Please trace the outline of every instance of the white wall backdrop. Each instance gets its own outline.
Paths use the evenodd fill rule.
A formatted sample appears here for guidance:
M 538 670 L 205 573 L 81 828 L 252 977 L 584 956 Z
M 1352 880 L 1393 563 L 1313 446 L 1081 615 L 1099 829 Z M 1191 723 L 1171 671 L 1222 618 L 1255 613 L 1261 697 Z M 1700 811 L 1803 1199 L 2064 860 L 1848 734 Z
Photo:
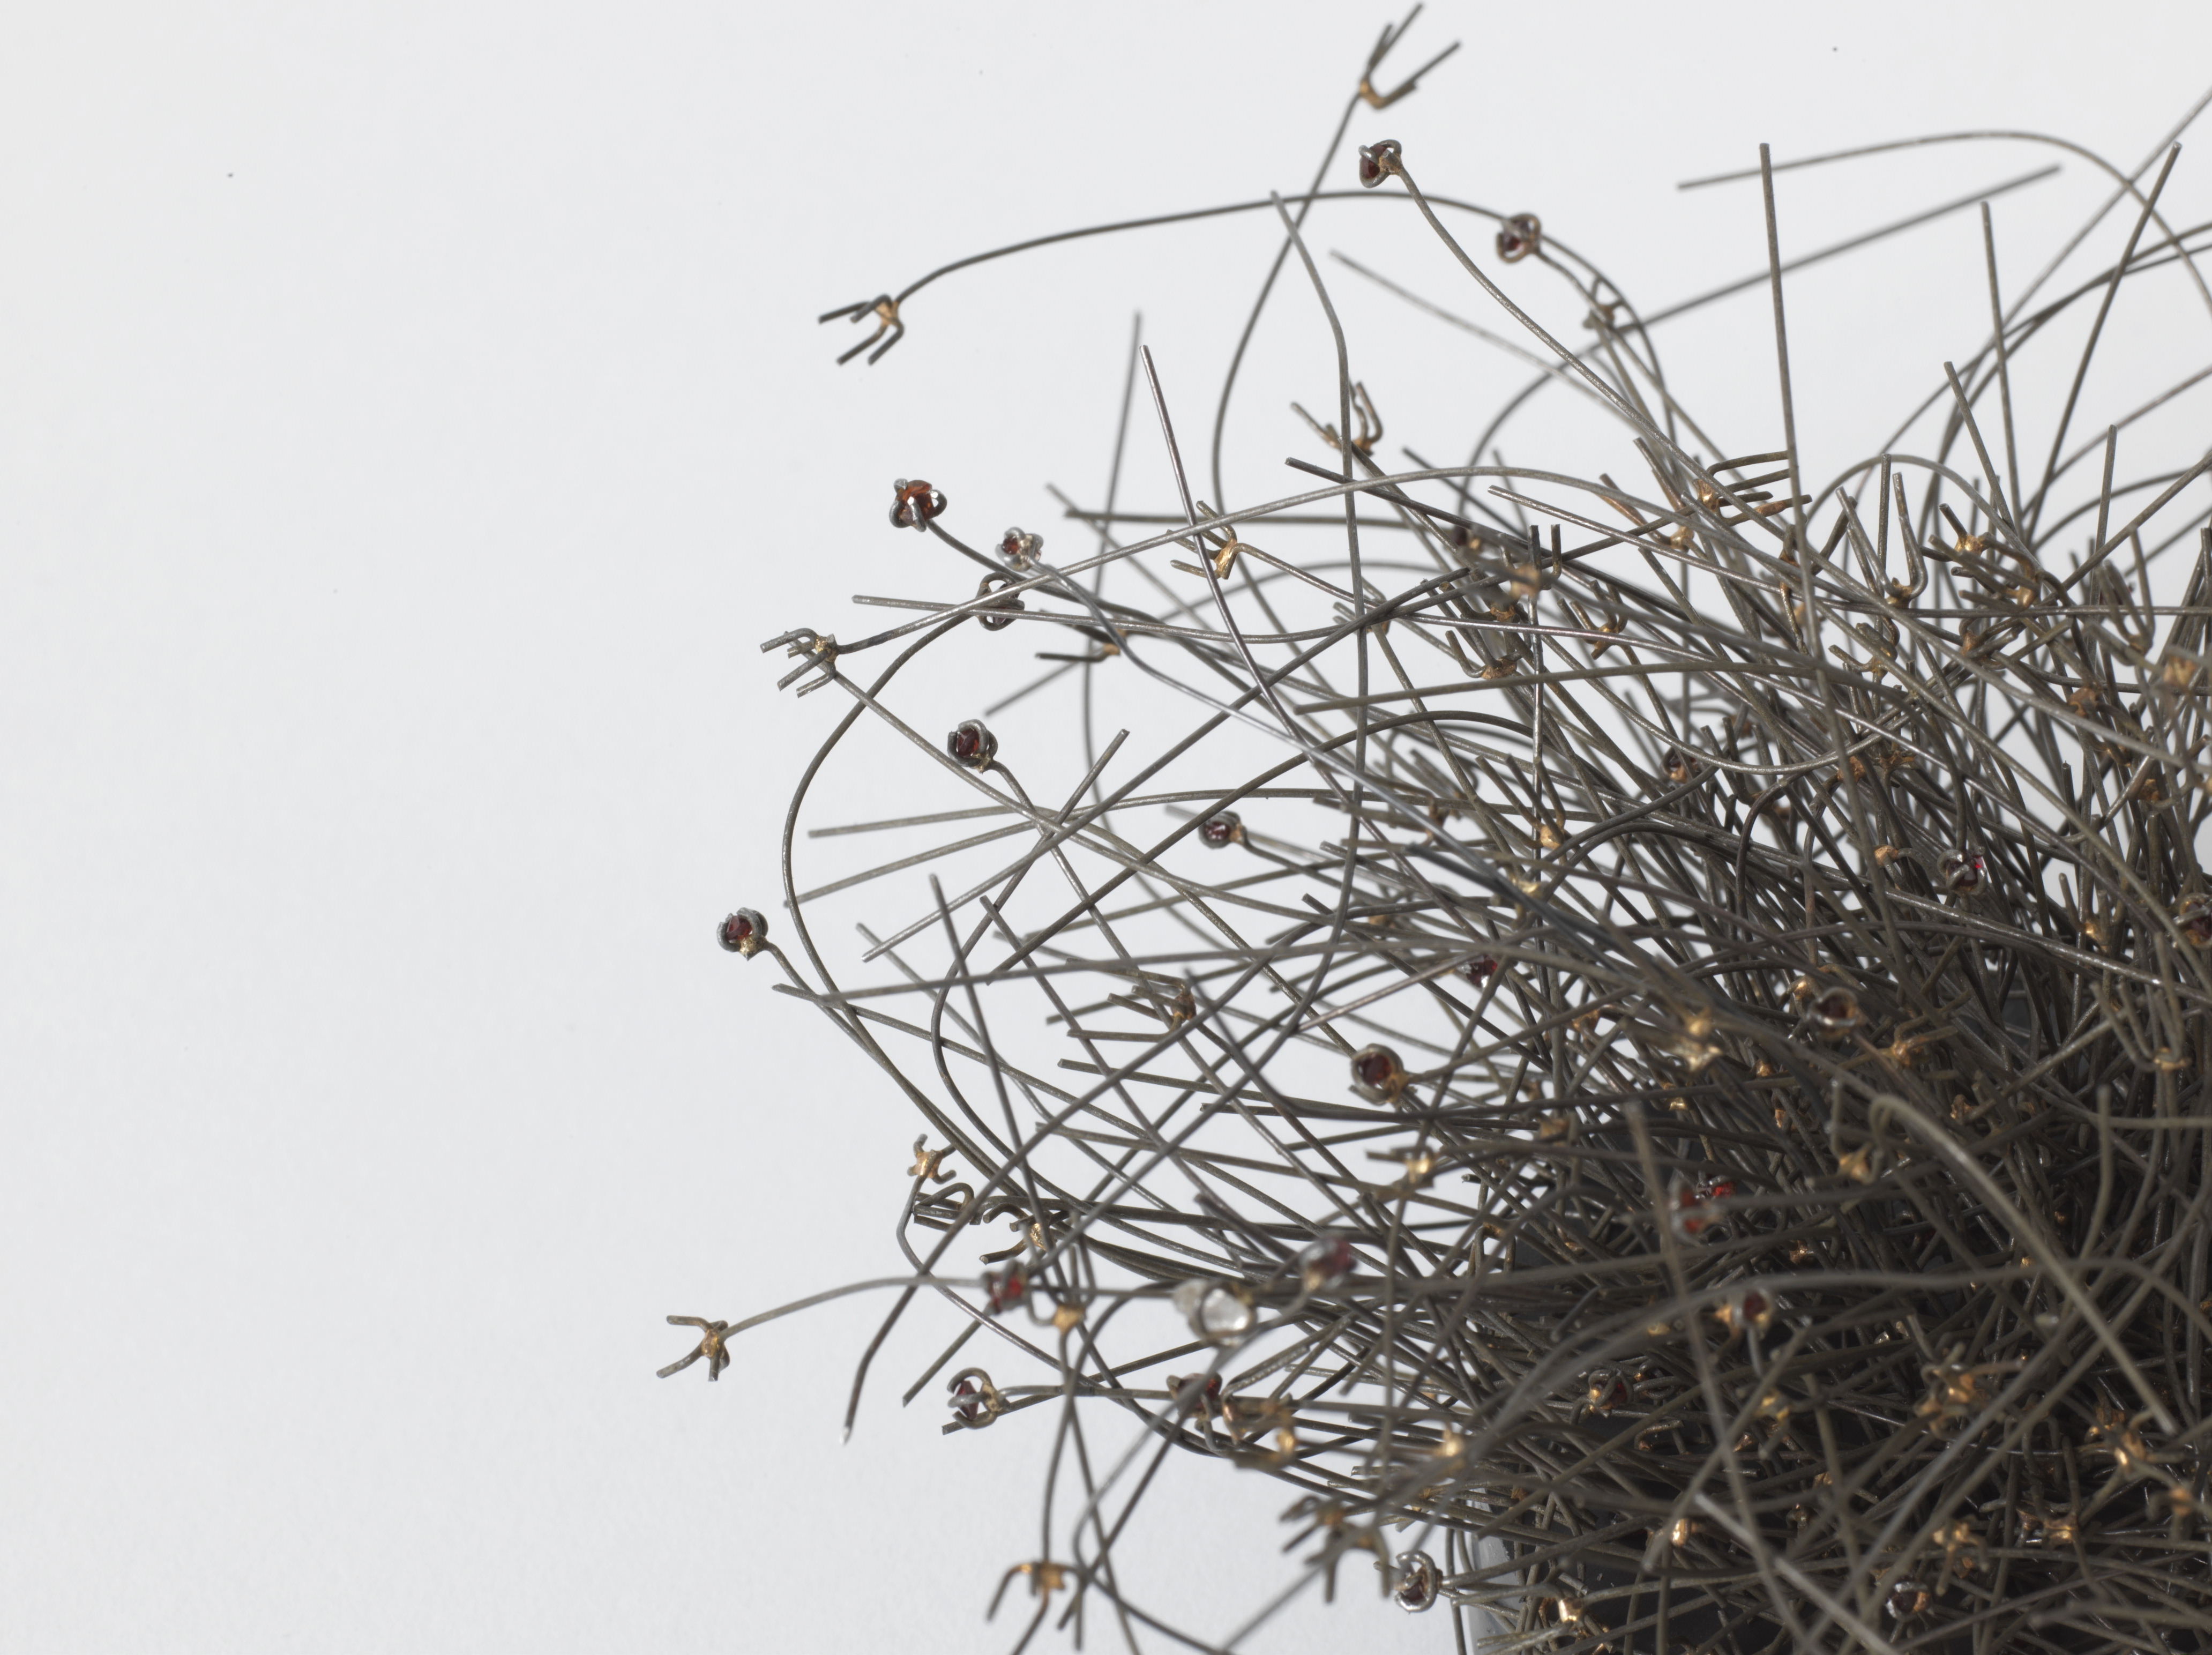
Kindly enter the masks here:
M 1101 487 L 1133 309 L 1200 428 L 1234 322 L 1274 247 L 1256 219 L 1044 253 L 932 288 L 882 365 L 831 366 L 850 336 L 812 319 L 963 253 L 1055 228 L 1302 188 L 1385 11 L 1343 4 L 380 3 L 20 6 L 0 26 L 0 1648 L 30 1651 L 995 1651 L 1012 1634 L 980 1618 L 1000 1571 L 1030 1555 L 1045 1432 L 1017 1423 L 950 1439 L 896 1395 L 951 1328 L 930 1312 L 892 1343 L 851 1444 L 838 1441 L 846 1378 L 883 1302 L 846 1301 L 744 1336 L 721 1384 L 652 1377 L 686 1344 L 665 1312 L 732 1317 L 894 1268 L 911 1117 L 815 1016 L 710 940 L 728 906 L 775 907 L 775 848 L 788 788 L 836 709 L 777 696 L 758 641 L 796 624 L 854 633 L 853 591 L 939 595 L 945 570 L 882 521 L 892 476 L 938 481 L 969 531 L 1052 519 L 1043 484 Z M 1467 42 L 1419 94 L 1352 132 L 1401 138 L 1427 187 L 1542 217 L 1653 306 L 1765 265 L 1756 187 L 1677 194 L 1678 179 L 1866 141 L 1980 126 L 2059 131 L 2136 166 L 2212 80 L 2212 12 L 2176 4 L 1499 7 L 1436 0 L 1401 60 Z M 1979 225 L 1966 213 L 1792 283 L 1801 430 L 1823 477 L 1979 341 Z M 1121 1567 L 1164 1609 L 1216 1635 L 1281 1580 L 1279 1486 L 1180 1461 Z M 1355 363 L 1418 443 L 1446 445 L 1522 371 L 1346 286 Z M 1788 177 L 1784 249 L 1803 249 L 2043 165 L 2040 151 L 1982 145 Z M 1774 423 L 1771 344 L 1758 291 L 1666 340 L 1681 372 L 1764 447 Z M 1404 1617 L 1356 1579 L 1334 1608 L 1303 1603 L 1252 1646 L 1277 1652 L 1449 1648 L 1445 1616 Z M 1231 492 L 1275 492 L 1290 394 L 1334 395 L 1299 320 L 1232 448 Z M 2100 190 L 2076 162 L 1996 209 L 2008 268 L 2026 274 Z M 1431 247 L 1401 239 L 1394 267 L 1458 304 L 1475 300 Z M 2167 196 L 2180 222 L 2212 216 L 2212 167 L 2185 152 Z M 1133 440 L 1129 497 L 1166 499 L 1156 443 Z M 1381 230 L 1351 210 L 1316 217 L 1317 248 Z

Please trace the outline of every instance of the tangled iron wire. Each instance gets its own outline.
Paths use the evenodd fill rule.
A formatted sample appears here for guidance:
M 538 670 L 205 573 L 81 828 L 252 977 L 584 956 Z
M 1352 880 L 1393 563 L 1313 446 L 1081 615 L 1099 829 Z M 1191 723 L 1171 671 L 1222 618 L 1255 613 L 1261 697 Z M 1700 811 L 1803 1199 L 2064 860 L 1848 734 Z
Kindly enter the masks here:
M 2084 378 L 2115 306 L 2155 272 L 2191 305 L 2212 306 L 2194 261 L 2212 227 L 2175 228 L 2157 210 L 2177 149 L 2132 175 L 2106 167 L 2111 256 L 2069 289 L 2050 280 L 2002 298 L 1993 236 L 1985 282 L 1992 317 L 1896 436 L 1826 482 L 1801 474 L 1771 173 L 1764 155 L 1776 403 L 1698 422 L 1667 380 L 1648 321 L 1610 280 L 1527 214 L 1508 216 L 1425 195 L 1396 143 L 1358 149 L 1356 186 L 1395 194 L 1498 308 L 1540 371 L 1531 387 L 1577 393 L 1611 421 L 1620 460 L 1592 478 L 1480 462 L 1527 391 L 1474 438 L 1470 463 L 1391 471 L 1340 331 L 1334 416 L 1285 498 L 1218 507 L 1196 499 L 1150 354 L 1132 347 L 1132 473 L 1176 491 L 1166 516 L 1070 508 L 1086 547 L 1055 562 L 1037 533 L 956 533 L 957 490 L 901 479 L 892 524 L 981 568 L 975 595 L 865 599 L 917 612 L 858 643 L 796 630 L 770 642 L 840 705 L 784 837 L 785 912 L 726 921 L 722 944 L 782 974 L 912 1100 L 925 1124 L 898 1232 L 909 1271 L 884 1332 L 918 1293 L 951 1308 L 957 1330 L 908 1397 L 945 1396 L 948 1429 L 1019 1428 L 1010 1416 L 1045 1409 L 1043 1549 L 1006 1572 L 1047 1621 L 1134 1647 L 1232 1648 L 1295 1590 L 1377 1570 L 1406 1609 L 1444 1605 L 1462 1650 L 2212 1651 L 2205 1354 L 2212 1344 L 2212 889 L 2196 855 L 2212 786 L 2205 623 L 2212 612 L 2203 418 L 2177 393 L 2090 424 Z M 1300 1567 L 1249 1620 L 1204 1634 L 1167 1628 L 1115 1546 L 1164 1457 L 1210 1456 L 1287 1484 Z M 1247 205 L 1279 238 L 1261 302 L 1290 295 L 1328 307 L 1301 228 L 1401 32 L 1384 31 L 1312 191 Z M 1052 637 L 1045 676 L 981 715 L 908 669 Z M 800 831 L 825 767 L 857 765 L 913 809 L 897 818 Z M 1570 346 L 1500 285 L 1563 282 L 1592 339 Z M 2200 458 L 2136 476 L 2120 463 L 2160 423 L 2197 421 Z M 875 320 L 877 357 L 921 284 L 831 316 Z M 692 1319 L 710 1378 L 747 1323 Z M 1707 431 L 1771 429 L 1761 453 L 1730 453 Z

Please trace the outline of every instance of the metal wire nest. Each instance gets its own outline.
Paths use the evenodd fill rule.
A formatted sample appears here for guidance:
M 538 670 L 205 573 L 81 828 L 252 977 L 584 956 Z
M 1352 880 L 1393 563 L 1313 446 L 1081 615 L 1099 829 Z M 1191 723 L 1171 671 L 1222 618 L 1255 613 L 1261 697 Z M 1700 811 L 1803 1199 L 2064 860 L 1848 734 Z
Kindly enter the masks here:
M 1396 143 L 1362 148 L 1358 177 L 1415 210 L 1562 385 L 1613 421 L 1623 482 L 1479 463 L 1385 471 L 1380 415 L 1346 362 L 1310 488 L 1231 511 L 1194 500 L 1159 374 L 1133 347 L 1162 435 L 1170 518 L 1070 508 L 1096 550 L 1056 563 L 1033 532 L 967 544 L 944 490 L 900 478 L 890 516 L 987 571 L 975 597 L 895 601 L 919 617 L 855 644 L 801 630 L 769 642 L 848 703 L 793 796 L 783 852 L 789 955 L 750 909 L 722 927 L 882 1067 L 925 1118 L 898 1232 L 908 1268 L 884 1331 L 926 1290 L 954 1307 L 960 1329 L 906 1396 L 935 1384 L 980 1332 L 998 1356 L 944 1381 L 953 1433 L 1048 1410 L 1042 1554 L 1013 1565 L 1044 1621 L 1158 1642 L 1141 1582 L 1116 1577 L 1115 1546 L 1170 1450 L 1211 1456 L 1289 1484 L 1301 1570 L 1204 1648 L 1231 1648 L 1289 1594 L 1359 1553 L 1406 1609 L 1447 1604 L 1462 1646 L 1584 1651 L 2212 1650 L 2212 1541 L 2204 1512 L 2212 894 L 2196 854 L 2211 786 L 2204 655 L 2212 559 L 2197 463 L 2128 476 L 2119 417 L 2081 440 L 2082 378 L 2122 283 L 2167 267 L 2212 311 L 2192 260 L 2208 236 L 2156 211 L 2173 155 L 2148 186 L 2116 174 L 2118 257 L 2071 290 L 2001 292 L 1987 236 L 1991 328 L 1882 450 L 1809 487 L 1795 441 L 1771 172 L 1763 159 L 1783 440 L 1727 457 L 1667 389 L 1648 318 L 1539 222 L 1424 196 Z M 1042 625 L 1067 636 L 1000 737 L 899 678 L 927 650 L 1006 650 Z M 817 775 L 849 758 L 921 802 L 896 819 L 798 831 Z M 1570 349 L 1498 285 L 1520 263 L 1573 289 L 1595 339 Z M 1300 228 L 1336 164 L 1341 125 L 1312 192 L 1272 204 L 1285 267 L 1328 307 Z M 2073 388 L 2047 429 L 2026 430 L 2013 392 L 2027 380 Z M 1470 257 L 1445 214 L 1498 223 L 1498 266 Z M 713 1378 L 745 1326 L 696 1319 Z M 862 939 L 833 959 L 824 916 Z M 1109 702 L 1141 735 L 1093 728 Z

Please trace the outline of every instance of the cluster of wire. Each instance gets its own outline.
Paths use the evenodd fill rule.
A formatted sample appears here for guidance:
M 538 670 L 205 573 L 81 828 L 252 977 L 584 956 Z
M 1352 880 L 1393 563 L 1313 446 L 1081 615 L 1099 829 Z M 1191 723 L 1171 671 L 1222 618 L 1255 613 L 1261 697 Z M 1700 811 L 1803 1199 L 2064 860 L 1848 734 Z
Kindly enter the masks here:
M 1041 1545 L 1007 1572 L 1047 1620 L 1128 1643 L 1231 1648 L 1291 1592 L 1358 1561 L 1409 1610 L 1444 1605 L 1462 1647 L 1595 1652 L 2212 1650 L 2212 1516 L 2207 1509 L 2212 891 L 2197 851 L 2212 793 L 2206 457 L 2135 476 L 2118 455 L 2189 380 L 2083 438 L 2082 380 L 2123 287 L 2162 268 L 2212 312 L 2191 257 L 2207 239 L 2157 211 L 2169 169 L 2112 176 L 2114 257 L 2075 287 L 2002 300 L 1990 240 L 1990 326 L 1884 449 L 1820 483 L 1799 474 L 1771 171 L 1765 178 L 1779 401 L 1723 423 L 1780 424 L 1767 453 L 1727 455 L 1671 394 L 1644 321 L 1619 289 L 1522 213 L 1470 252 L 1395 143 L 1359 149 L 1357 184 L 1402 197 L 1541 360 L 1617 422 L 1620 480 L 1478 463 L 1389 471 L 1346 352 L 1310 488 L 1229 510 L 1194 499 L 1166 387 L 1133 345 L 1133 399 L 1158 420 L 1169 514 L 1070 508 L 1093 550 L 1054 561 L 1034 532 L 963 538 L 946 489 L 900 478 L 890 520 L 983 573 L 901 626 L 853 644 L 807 630 L 771 640 L 843 709 L 790 804 L 781 914 L 732 914 L 724 946 L 767 957 L 921 1112 L 890 1328 L 919 1294 L 951 1306 L 957 1333 L 906 1395 L 941 1394 L 951 1433 L 1047 1414 Z M 1164 1457 L 1182 1450 L 1281 1480 L 1302 1571 L 1228 1633 L 1165 1627 L 1115 1557 Z M 1000 650 L 1054 630 L 1047 678 L 979 718 L 900 680 L 925 652 Z M 1384 105 L 1372 75 L 1401 30 L 1386 32 L 1307 198 L 1257 204 L 1283 231 L 1275 271 L 1329 302 L 1300 231 L 1359 104 Z M 1571 350 L 1500 289 L 1502 265 L 1533 259 L 1575 289 L 1595 340 Z M 805 829 L 817 778 L 848 760 L 910 807 L 891 818 Z M 2029 377 L 2072 390 L 2033 433 L 2014 391 Z M 698 1323 L 712 1378 L 744 1323 Z M 899 329 L 906 293 L 849 312 Z

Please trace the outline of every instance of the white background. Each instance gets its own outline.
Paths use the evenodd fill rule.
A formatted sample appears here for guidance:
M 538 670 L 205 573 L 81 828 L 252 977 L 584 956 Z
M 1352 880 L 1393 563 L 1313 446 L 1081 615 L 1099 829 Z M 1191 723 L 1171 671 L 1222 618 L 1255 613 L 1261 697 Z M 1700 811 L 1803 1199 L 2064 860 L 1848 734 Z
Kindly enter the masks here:
M 892 1268 L 911 1117 L 817 1019 L 710 940 L 730 905 L 773 910 L 782 801 L 833 708 L 778 697 L 757 641 L 794 624 L 862 632 L 849 593 L 957 593 L 923 546 L 882 522 L 894 475 L 937 480 L 972 534 L 1052 518 L 1042 482 L 1098 491 L 1133 307 L 1200 430 L 1237 311 L 1273 250 L 1258 220 L 1054 252 L 946 281 L 912 303 L 909 338 L 877 368 L 830 365 L 854 333 L 812 319 L 963 253 L 1046 229 L 1304 187 L 1384 12 L 1340 4 L 18 6 L 0 26 L 0 1605 L 7 1650 L 998 1650 L 1012 1634 L 980 1618 L 1000 1571 L 1032 1554 L 1041 1429 L 939 1438 L 934 1403 L 896 1404 L 945 1323 L 894 1342 L 851 1444 L 837 1439 L 847 1373 L 882 1303 L 852 1300 L 747 1335 L 721 1384 L 651 1377 L 687 1344 L 665 1311 L 731 1317 Z M 1651 306 L 1765 264 L 1755 186 L 1677 195 L 1677 179 L 1852 143 L 1984 125 L 2063 131 L 2133 167 L 2212 79 L 2212 23 L 2199 0 L 2169 5 L 1482 7 L 1444 2 L 1424 17 L 1385 82 L 1453 38 L 1468 43 L 1420 94 L 1352 133 L 1399 137 L 1427 188 L 1534 211 Z M 1808 472 L 1826 476 L 1980 342 L 1979 230 L 1968 213 L 1791 287 Z M 1178 1462 L 1121 1578 L 1212 1635 L 1281 1581 L 1278 1487 Z M 1368 293 L 1343 298 L 1359 368 L 1445 449 L 1520 375 Z M 1784 182 L 1784 252 L 1803 249 L 2043 163 L 2014 146 L 1936 152 Z M 1777 447 L 1763 294 L 1668 340 L 1754 447 Z M 1448 1648 L 1445 1617 L 1405 1618 L 1358 1578 L 1334 1609 L 1301 1607 L 1260 1648 Z M 2078 165 L 1997 208 L 2010 271 L 2025 271 L 2100 192 Z M 1295 435 L 1269 389 L 1231 492 L 1263 497 Z M 2205 217 L 2212 171 L 2186 151 L 2168 195 L 2179 222 Z M 1473 313 L 1465 280 L 1407 240 L 1395 265 Z M 1132 443 L 1131 490 L 1164 502 L 1156 446 Z M 2200 315 L 2172 374 L 2212 359 Z M 1286 380 L 1332 397 L 1325 359 Z M 1317 217 L 1316 249 L 1364 232 Z

